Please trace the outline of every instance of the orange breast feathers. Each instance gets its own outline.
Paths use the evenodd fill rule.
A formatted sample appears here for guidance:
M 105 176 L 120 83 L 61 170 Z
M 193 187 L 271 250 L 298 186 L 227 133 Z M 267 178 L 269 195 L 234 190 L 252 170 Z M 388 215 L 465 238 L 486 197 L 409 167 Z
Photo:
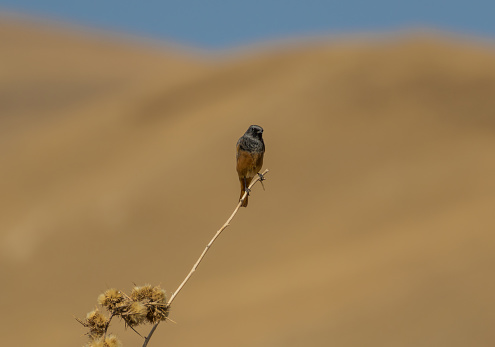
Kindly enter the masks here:
M 243 178 L 253 178 L 261 169 L 263 164 L 263 160 L 264 152 L 248 152 L 241 149 L 237 145 L 237 162 L 236 169 L 240 179 Z

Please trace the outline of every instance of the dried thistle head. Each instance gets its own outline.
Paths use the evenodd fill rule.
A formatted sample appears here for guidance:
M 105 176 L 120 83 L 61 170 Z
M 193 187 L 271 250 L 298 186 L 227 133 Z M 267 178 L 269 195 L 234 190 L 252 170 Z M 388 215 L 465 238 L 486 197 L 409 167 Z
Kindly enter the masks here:
M 170 310 L 170 306 L 165 303 L 150 303 L 146 305 L 148 310 L 146 317 L 147 321 L 152 324 L 156 323 L 160 321 L 166 320 L 169 314 Z
M 165 291 L 159 286 L 153 287 L 147 283 L 146 285 L 134 287 L 130 296 L 116 289 L 108 289 L 104 293 L 99 295 L 98 302 L 101 306 L 106 308 L 111 314 L 110 319 L 99 312 L 98 308 L 88 313 L 85 320 L 80 320 L 76 318 L 81 324 L 90 330 L 88 334 L 92 340 L 86 347 L 120 347 L 122 343 L 113 335 L 105 335 L 112 317 L 120 316 L 128 326 L 133 327 L 145 323 L 150 323 L 154 324 L 162 320 L 166 320 L 169 314 L 170 308 L 166 301 Z
M 111 312 L 125 300 L 123 293 L 116 289 L 112 288 L 106 291 L 102 294 L 99 295 L 98 299 L 98 303 L 102 306 L 106 308 Z
M 166 301 L 166 299 L 165 290 L 163 289 L 159 286 L 156 286 L 152 288 L 152 294 L 151 301 L 158 303 L 165 303 Z
M 105 333 L 109 320 L 106 316 L 103 315 L 96 309 L 87 314 L 86 319 L 82 324 L 90 329 L 89 333 L 93 338 L 105 335 Z
M 151 285 L 147 284 L 143 286 L 138 286 L 134 287 L 131 293 L 130 298 L 134 301 L 143 301 L 141 302 L 148 301 L 152 301 L 153 293 L 153 289 Z
M 147 307 L 143 303 L 135 301 L 135 302 L 130 303 L 125 312 L 121 314 L 122 317 L 126 323 L 130 326 L 135 326 L 140 324 L 144 322 L 146 318 L 148 311 Z
M 153 324 L 159 321 L 165 320 L 168 316 L 169 312 L 169 307 L 166 303 L 165 291 L 159 286 L 152 287 L 151 285 L 146 285 L 139 287 L 134 287 L 131 293 L 130 298 L 135 301 L 139 301 L 145 305 L 147 309 L 146 319 L 148 322 Z
M 102 336 L 93 340 L 86 345 L 86 347 L 121 347 L 122 343 L 119 341 L 115 335 L 109 335 L 104 338 L 103 336 Z
M 148 302 L 165 303 L 166 298 L 165 294 L 165 290 L 164 290 L 159 286 L 152 287 L 150 284 L 144 286 L 138 287 L 139 286 L 134 287 L 131 293 L 130 298 L 134 301 Z

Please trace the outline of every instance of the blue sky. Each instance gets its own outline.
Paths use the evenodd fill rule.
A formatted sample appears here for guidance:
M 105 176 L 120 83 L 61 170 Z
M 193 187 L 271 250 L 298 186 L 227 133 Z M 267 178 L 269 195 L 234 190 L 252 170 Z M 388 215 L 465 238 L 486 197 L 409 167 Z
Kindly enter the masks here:
M 430 28 L 486 38 L 495 39 L 495 0 L 474 0 L 470 1 L 446 0 L 412 0 L 408 1 L 392 0 L 342 0 L 338 1 L 308 0 L 240 0 L 145 0 L 141 1 L 117 0 L 0 0 L 0 10 L 28 14 L 90 27 L 126 33 L 203 48 L 228 48 L 268 40 L 312 35 L 381 32 L 412 28 Z

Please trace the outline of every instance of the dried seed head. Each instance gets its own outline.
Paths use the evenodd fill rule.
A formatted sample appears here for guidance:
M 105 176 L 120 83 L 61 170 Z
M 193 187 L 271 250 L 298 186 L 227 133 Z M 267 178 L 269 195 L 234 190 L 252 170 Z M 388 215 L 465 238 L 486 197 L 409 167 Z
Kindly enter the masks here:
M 154 286 L 152 290 L 152 301 L 158 303 L 165 303 L 166 301 L 165 290 L 161 288 L 159 287 L 161 286 Z
M 103 315 L 96 309 L 87 314 L 86 320 L 83 324 L 90 329 L 90 334 L 93 338 L 101 336 L 105 334 L 105 330 L 109 321 L 109 319 Z
M 165 294 L 165 290 L 164 290 L 158 286 L 153 287 L 150 285 L 147 285 L 139 287 L 138 286 L 134 287 L 132 291 L 130 296 L 133 301 L 152 302 L 161 303 L 165 303 L 166 298 Z
M 96 339 L 95 339 L 86 345 L 86 347 L 121 347 L 122 345 L 115 335 L 109 335 L 104 338 L 103 337 L 103 336 Z
M 132 291 L 130 296 L 133 301 L 152 301 L 153 291 L 153 287 L 152 289 L 151 285 L 147 284 L 148 285 L 134 287 Z
M 124 296 L 121 292 L 116 289 L 112 288 L 113 289 L 109 289 L 102 294 L 100 294 L 98 298 L 98 302 L 101 306 L 106 307 L 109 311 L 113 311 L 117 306 L 125 300 Z
M 122 313 L 122 316 L 126 323 L 131 326 L 135 326 L 140 324 L 143 323 L 146 318 L 148 311 L 146 307 L 143 303 L 139 302 L 132 302 L 128 307 L 128 308 L 125 313 Z
M 147 303 L 148 312 L 146 318 L 147 321 L 152 324 L 156 323 L 160 321 L 166 320 L 169 314 L 170 310 L 170 306 L 164 303 L 149 303 L 148 305 Z
M 106 337 L 105 341 L 108 346 L 109 347 L 121 347 L 122 345 L 122 344 L 117 338 L 115 335 L 110 335 Z

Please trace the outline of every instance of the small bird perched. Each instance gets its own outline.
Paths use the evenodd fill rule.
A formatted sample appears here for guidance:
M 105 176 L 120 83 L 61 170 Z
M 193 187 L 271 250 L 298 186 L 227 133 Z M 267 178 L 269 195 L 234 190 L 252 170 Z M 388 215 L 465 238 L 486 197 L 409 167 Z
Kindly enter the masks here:
M 265 148 L 264 142 L 262 136 L 263 128 L 257 125 L 251 125 L 242 137 L 237 141 L 237 156 L 236 154 L 237 163 L 236 168 L 241 186 L 240 200 L 246 191 L 249 193 L 248 187 L 254 176 L 257 174 L 261 176 L 259 173 L 262 167 Z M 246 198 L 243 202 L 242 207 L 247 207 L 248 203 L 248 198 L 246 195 Z

